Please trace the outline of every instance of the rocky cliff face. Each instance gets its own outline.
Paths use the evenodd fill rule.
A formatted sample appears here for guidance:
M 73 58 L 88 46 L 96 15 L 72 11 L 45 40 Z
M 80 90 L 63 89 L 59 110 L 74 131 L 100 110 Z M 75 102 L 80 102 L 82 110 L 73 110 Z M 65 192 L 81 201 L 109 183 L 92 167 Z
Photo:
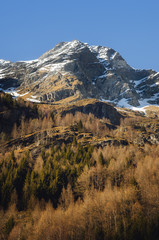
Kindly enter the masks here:
M 64 101 L 68 102 L 86 98 L 96 98 L 102 100 L 109 100 L 120 106 L 142 106 L 142 104 L 159 104 L 159 73 L 151 70 L 136 70 L 128 65 L 119 53 L 110 48 L 99 46 L 91 46 L 76 40 L 71 42 L 61 42 L 52 49 L 44 54 L 38 59 L 31 61 L 19 62 L 13 63 L 8 61 L 0 60 L 0 88 L 6 90 L 9 88 L 15 88 L 19 95 L 27 93 L 28 95 L 28 100 L 45 102 Z
M 73 115 L 77 112 L 81 112 L 82 113 L 87 114 L 91 113 L 92 114 L 96 117 L 100 119 L 105 118 L 109 119 L 110 123 L 116 125 L 120 125 L 120 120 L 124 118 L 114 107 L 106 103 L 101 102 L 97 101 L 89 101 L 84 104 L 78 105 L 80 106 L 75 105 L 70 107 L 70 109 L 65 110 L 61 112 L 61 115 L 64 116 L 68 113 L 72 113 Z

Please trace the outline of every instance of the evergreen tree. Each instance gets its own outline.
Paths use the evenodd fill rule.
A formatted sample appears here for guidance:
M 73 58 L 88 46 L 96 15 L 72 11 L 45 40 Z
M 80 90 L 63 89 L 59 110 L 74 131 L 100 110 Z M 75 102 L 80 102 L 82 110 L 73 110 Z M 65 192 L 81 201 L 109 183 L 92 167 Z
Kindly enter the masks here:
M 106 163 L 105 162 L 102 152 L 100 152 L 99 158 L 99 162 L 102 166 Z

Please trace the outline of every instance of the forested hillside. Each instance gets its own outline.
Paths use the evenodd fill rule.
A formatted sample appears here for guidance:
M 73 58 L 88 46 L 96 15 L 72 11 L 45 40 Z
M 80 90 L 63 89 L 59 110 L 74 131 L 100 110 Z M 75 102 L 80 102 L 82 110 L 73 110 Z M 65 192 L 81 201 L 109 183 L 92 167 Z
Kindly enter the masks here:
M 159 124 L 157 113 L 150 112 L 145 115 L 125 110 L 118 113 L 112 110 L 119 118 L 119 125 L 112 121 L 110 113 L 107 117 L 95 114 L 91 111 L 80 110 L 90 108 L 91 104 L 97 106 L 96 102 L 84 101 L 72 106 L 65 105 L 61 106 L 56 105 L 32 104 L 20 99 L 16 100 L 1 92 L 0 105 L 0 129 L 1 133 L 0 146 L 0 239 L 73 239 L 96 239 L 116 239 L 127 240 L 146 239 L 159 240 L 159 138 L 158 134 Z

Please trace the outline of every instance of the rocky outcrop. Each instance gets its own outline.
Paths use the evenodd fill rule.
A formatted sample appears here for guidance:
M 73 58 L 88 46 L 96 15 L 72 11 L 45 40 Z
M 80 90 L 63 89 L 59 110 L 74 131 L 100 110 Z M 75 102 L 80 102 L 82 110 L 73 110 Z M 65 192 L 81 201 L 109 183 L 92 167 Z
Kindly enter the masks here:
M 61 89 L 63 90 L 56 91 L 50 92 L 52 93 L 47 93 L 43 95 L 40 97 L 40 101 L 44 101 L 42 102 L 46 101 L 48 102 L 52 101 L 50 102 L 58 101 L 62 99 L 64 99 L 74 95 L 74 91 L 71 89 Z
M 87 114 L 92 113 L 95 117 L 100 118 L 100 119 L 105 118 L 109 119 L 112 124 L 119 125 L 120 123 L 120 121 L 123 117 L 114 107 L 106 103 L 100 102 L 97 102 L 93 103 L 89 103 L 85 105 L 79 106 L 77 106 L 71 107 L 71 109 L 63 111 L 61 115 L 64 116 L 68 113 L 72 113 L 73 115 L 77 112 L 81 112 Z

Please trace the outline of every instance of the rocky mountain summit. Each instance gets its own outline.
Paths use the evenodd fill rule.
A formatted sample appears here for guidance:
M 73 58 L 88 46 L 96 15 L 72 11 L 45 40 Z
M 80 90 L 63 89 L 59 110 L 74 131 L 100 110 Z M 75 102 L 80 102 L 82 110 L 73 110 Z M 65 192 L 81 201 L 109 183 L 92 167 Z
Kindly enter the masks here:
M 110 101 L 120 106 L 131 107 L 142 106 L 152 104 L 159 104 L 159 73 L 152 70 L 137 70 L 129 66 L 119 53 L 111 48 L 99 46 L 91 46 L 76 40 L 69 42 L 62 42 L 58 44 L 52 49 L 44 54 L 38 59 L 31 61 L 12 62 L 0 60 L 0 88 L 5 91 L 17 96 L 26 96 L 27 100 L 38 102 L 72 102 L 86 98 L 96 98 L 105 101 Z

